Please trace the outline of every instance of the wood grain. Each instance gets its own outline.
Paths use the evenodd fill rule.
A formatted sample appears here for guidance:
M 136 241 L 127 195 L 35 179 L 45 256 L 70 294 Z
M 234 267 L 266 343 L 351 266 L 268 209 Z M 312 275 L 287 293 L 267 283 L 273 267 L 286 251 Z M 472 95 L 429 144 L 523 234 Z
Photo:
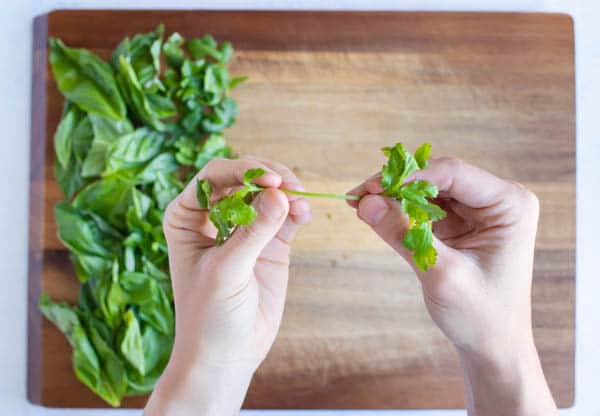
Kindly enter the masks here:
M 483 13 L 118 11 L 57 11 L 35 20 L 32 116 L 29 298 L 29 400 L 46 406 L 97 407 L 105 405 L 73 377 L 69 344 L 53 326 L 40 318 L 36 305 L 40 289 L 59 299 L 75 301 L 78 287 L 66 252 L 56 237 L 52 207 L 61 197 L 52 173 L 52 135 L 60 116 L 62 99 L 53 82 L 46 61 L 47 37 L 58 36 L 69 45 L 89 48 L 105 58 L 124 36 L 151 30 L 160 22 L 188 37 L 209 33 L 232 41 L 237 52 L 231 71 L 251 78 L 233 93 L 242 110 L 237 124 L 226 135 L 237 151 L 280 160 L 293 168 L 311 191 L 343 192 L 377 170 L 384 161 L 377 149 L 399 138 L 412 149 L 425 139 L 433 143 L 435 155 L 456 155 L 502 176 L 525 183 L 539 195 L 542 209 L 536 252 L 533 292 L 534 333 L 551 389 L 560 406 L 572 405 L 574 393 L 575 217 L 575 145 L 573 33 L 571 17 L 553 14 Z M 369 231 L 342 201 L 313 201 L 314 221 L 302 229 L 294 246 L 289 294 L 281 332 L 270 354 L 256 375 L 244 405 L 249 408 L 454 408 L 464 406 L 462 379 L 455 352 L 427 316 L 416 279 L 405 263 Z M 125 399 L 125 407 L 141 407 L 145 397 Z

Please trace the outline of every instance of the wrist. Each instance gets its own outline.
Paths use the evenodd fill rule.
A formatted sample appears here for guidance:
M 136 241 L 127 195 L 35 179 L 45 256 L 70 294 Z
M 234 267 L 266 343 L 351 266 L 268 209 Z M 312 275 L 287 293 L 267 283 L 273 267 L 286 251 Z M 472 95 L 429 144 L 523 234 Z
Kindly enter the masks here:
M 532 335 L 528 334 L 518 342 L 478 350 L 457 348 L 464 371 L 469 415 L 501 416 L 506 415 L 516 416 L 523 415 L 551 415 L 556 414 L 556 407 L 546 382 Z
M 231 416 L 238 415 L 254 371 L 254 367 L 241 364 L 219 364 L 199 363 L 192 360 L 188 362 L 181 362 L 177 360 L 170 361 L 155 388 L 145 408 L 144 415 L 149 416 L 159 415 L 163 416 L 188 415 L 192 414 L 202 416 Z

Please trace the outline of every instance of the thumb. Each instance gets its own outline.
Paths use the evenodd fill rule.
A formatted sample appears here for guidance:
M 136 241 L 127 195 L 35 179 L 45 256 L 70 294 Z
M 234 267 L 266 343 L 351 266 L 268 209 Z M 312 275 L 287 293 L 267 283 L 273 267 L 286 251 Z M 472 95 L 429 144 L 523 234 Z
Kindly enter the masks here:
M 433 273 L 444 268 L 443 264 L 449 255 L 451 249 L 434 237 L 434 246 L 438 252 L 437 258 L 435 266 L 426 272 L 424 272 L 417 268 L 412 258 L 412 252 L 403 245 L 404 236 L 410 225 L 408 218 L 402 211 L 400 202 L 392 199 L 378 195 L 370 194 L 362 198 L 359 202 L 357 213 L 360 219 L 369 224 L 372 228 L 381 238 L 407 261 L 417 274 L 420 277 Z
M 253 265 L 266 245 L 274 238 L 282 226 L 287 216 L 289 209 L 289 203 L 287 198 L 281 191 L 271 188 L 267 188 L 259 195 L 254 202 L 254 206 L 257 211 L 257 217 L 251 225 L 238 228 L 224 246 L 235 252 L 237 259 Z

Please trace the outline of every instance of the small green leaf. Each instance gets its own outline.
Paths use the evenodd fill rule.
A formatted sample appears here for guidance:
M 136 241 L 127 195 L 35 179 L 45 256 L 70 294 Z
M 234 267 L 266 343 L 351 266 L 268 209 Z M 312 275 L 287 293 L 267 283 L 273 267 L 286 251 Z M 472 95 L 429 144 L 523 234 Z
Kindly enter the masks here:
M 201 209 L 209 209 L 210 205 L 210 199 L 212 191 L 212 188 L 209 182 L 205 180 L 198 179 L 196 186 L 196 194 L 200 210 Z
M 218 61 L 222 61 L 223 57 L 222 53 L 218 50 L 216 42 L 213 37 L 209 35 L 205 35 L 204 37 L 191 39 L 188 43 L 188 49 L 190 53 L 194 59 L 199 59 L 204 58 L 208 56 L 213 58 Z
M 413 156 L 413 155 L 408 152 L 401 143 L 398 143 L 390 148 L 386 148 L 382 149 L 385 155 L 389 157 L 387 165 L 384 165 L 381 172 L 382 176 L 381 182 L 387 196 L 397 197 L 400 188 L 403 184 L 405 179 L 412 173 L 419 169 L 417 162 Z
M 145 375 L 145 361 L 142 343 L 142 338 L 139 323 L 132 310 L 130 308 L 124 315 L 123 317 L 125 328 L 119 347 L 121 353 L 127 362 L 141 375 Z
M 430 156 L 431 150 L 431 144 L 427 142 L 424 142 L 415 152 L 415 158 L 420 169 L 425 169 L 427 166 L 428 160 Z
M 435 264 L 437 252 L 436 251 L 432 244 L 432 230 L 430 222 L 424 222 L 406 232 L 403 242 L 404 246 L 413 252 L 413 259 L 418 268 L 423 271 L 426 271 Z
M 69 163 L 71 157 L 72 139 L 73 132 L 81 116 L 81 112 L 78 108 L 67 101 L 65 107 L 62 118 L 58 126 L 54 136 L 54 145 L 56 156 L 63 169 L 66 169 Z
M 243 181 L 245 185 L 250 185 L 258 178 L 264 175 L 265 173 L 264 169 L 260 168 L 255 168 L 253 169 L 248 169 L 244 174 Z
M 163 49 L 164 54 L 168 63 L 171 67 L 178 68 L 180 67 L 183 61 L 184 57 L 184 52 L 181 47 L 184 42 L 184 40 L 179 33 L 175 32 L 170 36 L 164 44 Z
M 248 80 L 248 77 L 246 76 L 239 76 L 241 77 L 236 77 L 230 80 L 228 88 L 231 89 L 235 88 L 238 85 Z

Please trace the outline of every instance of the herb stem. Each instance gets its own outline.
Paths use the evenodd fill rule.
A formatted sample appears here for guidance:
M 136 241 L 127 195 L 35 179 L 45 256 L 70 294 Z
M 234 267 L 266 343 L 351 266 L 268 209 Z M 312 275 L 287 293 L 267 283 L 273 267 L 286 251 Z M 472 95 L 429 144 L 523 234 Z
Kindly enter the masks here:
M 309 197 L 324 198 L 334 199 L 351 200 L 360 200 L 360 197 L 355 195 L 344 195 L 325 193 L 320 193 L 308 192 L 298 191 L 286 189 L 280 189 L 279 190 L 287 194 L 303 196 Z

